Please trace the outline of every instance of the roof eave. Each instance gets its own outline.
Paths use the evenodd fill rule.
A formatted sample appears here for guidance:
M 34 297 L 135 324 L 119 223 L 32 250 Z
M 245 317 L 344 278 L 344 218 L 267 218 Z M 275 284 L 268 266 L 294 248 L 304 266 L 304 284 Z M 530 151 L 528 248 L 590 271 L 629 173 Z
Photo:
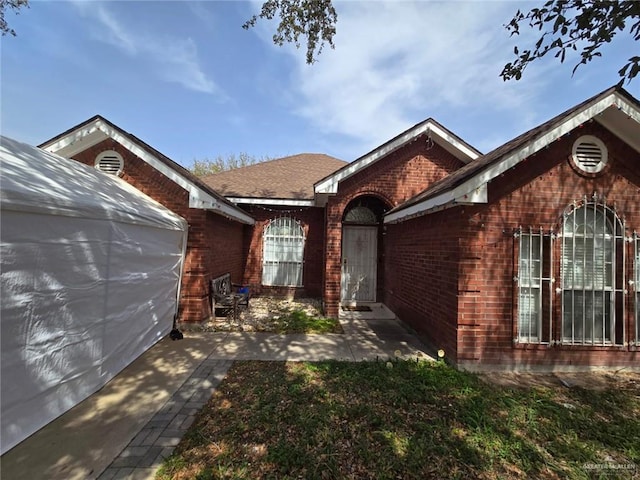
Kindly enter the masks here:
M 490 181 L 518 164 L 576 128 L 601 114 L 611 107 L 617 108 L 640 125 L 640 110 L 634 102 L 618 91 L 613 91 L 569 116 L 555 127 L 507 153 L 498 161 L 473 175 L 461 184 L 432 197 L 428 197 L 417 203 L 398 207 L 387 214 L 384 219 L 385 223 L 396 223 L 420 216 L 459 204 L 465 195 L 475 198 L 475 192 L 483 191 L 486 196 L 487 185 Z M 483 201 L 470 203 L 486 203 L 486 199 Z
M 315 200 L 309 199 L 297 199 L 275 198 L 261 197 L 263 198 L 253 197 L 229 196 L 226 199 L 236 204 L 261 205 L 286 206 L 311 207 L 316 206 Z
M 464 184 L 457 188 L 408 207 L 403 209 L 387 213 L 384 217 L 384 223 L 389 224 L 398 223 L 439 211 L 462 205 L 467 205 L 486 204 L 488 201 L 488 195 L 487 184 L 483 184 L 471 190 L 467 190 Z
M 189 208 L 211 210 L 233 220 L 250 225 L 254 224 L 255 220 L 240 209 L 224 203 L 170 167 L 148 151 L 140 146 L 103 118 L 98 116 L 61 136 L 55 138 L 41 145 L 42 149 L 54 153 L 64 151 L 64 156 L 70 158 L 79 152 L 99 143 L 107 138 L 111 138 L 140 158 L 162 174 L 186 190 L 189 194 Z
M 427 119 L 400 135 L 369 153 L 342 168 L 314 185 L 315 194 L 333 194 L 337 193 L 339 183 L 386 156 L 403 147 L 423 134 L 432 135 L 430 138 L 465 163 L 472 161 L 479 157 L 479 153 L 467 145 L 431 119 Z

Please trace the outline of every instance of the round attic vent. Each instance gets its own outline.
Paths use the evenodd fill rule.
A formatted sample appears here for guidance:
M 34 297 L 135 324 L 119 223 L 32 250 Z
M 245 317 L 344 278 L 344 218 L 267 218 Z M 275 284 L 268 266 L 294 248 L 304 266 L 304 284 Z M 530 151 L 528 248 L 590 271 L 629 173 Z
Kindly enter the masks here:
M 573 146 L 572 153 L 572 157 L 575 164 L 579 169 L 587 173 L 598 173 L 604 168 L 608 160 L 607 148 L 601 140 L 596 137 L 590 135 L 586 135 L 577 139 Z
M 95 168 L 105 173 L 106 173 L 118 176 L 122 173 L 124 165 L 124 161 L 122 156 L 118 153 L 111 150 L 101 152 L 96 158 L 95 163 Z

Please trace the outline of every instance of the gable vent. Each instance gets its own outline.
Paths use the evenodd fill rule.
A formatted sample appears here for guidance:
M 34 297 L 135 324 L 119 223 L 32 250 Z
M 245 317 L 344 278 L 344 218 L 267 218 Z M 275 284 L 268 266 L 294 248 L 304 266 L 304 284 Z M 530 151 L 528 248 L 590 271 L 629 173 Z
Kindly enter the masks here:
M 601 171 L 607 163 L 608 159 L 607 151 L 606 147 L 602 141 L 595 136 L 586 135 L 577 139 L 573 147 L 572 155 L 575 165 L 581 170 L 588 173 L 597 173 Z
M 105 173 L 118 176 L 122 173 L 124 165 L 124 161 L 121 155 L 114 151 L 109 150 L 100 153 L 97 157 L 95 161 L 95 168 Z

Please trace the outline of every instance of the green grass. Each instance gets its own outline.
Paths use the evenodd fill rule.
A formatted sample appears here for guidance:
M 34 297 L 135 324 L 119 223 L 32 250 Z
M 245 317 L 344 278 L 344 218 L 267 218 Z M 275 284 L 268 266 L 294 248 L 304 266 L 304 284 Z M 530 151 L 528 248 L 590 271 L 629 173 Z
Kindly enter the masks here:
M 310 315 L 304 311 L 299 309 L 292 309 L 284 308 L 279 311 L 279 315 L 272 320 L 272 332 L 283 334 L 300 333 L 315 334 L 342 333 L 343 331 L 338 320 L 333 318 L 325 318 L 320 316 Z
M 490 385 L 477 377 L 436 362 L 395 361 L 352 363 L 340 362 L 300 363 L 268 362 L 236 362 L 177 448 L 158 473 L 158 479 L 250 479 L 254 478 L 297 479 L 369 478 L 374 479 L 449 479 L 556 478 L 560 479 L 629 478 L 640 477 L 640 393 L 631 382 L 606 391 L 542 387 L 513 389 Z M 634 469 L 621 469 L 626 465 L 636 465 Z

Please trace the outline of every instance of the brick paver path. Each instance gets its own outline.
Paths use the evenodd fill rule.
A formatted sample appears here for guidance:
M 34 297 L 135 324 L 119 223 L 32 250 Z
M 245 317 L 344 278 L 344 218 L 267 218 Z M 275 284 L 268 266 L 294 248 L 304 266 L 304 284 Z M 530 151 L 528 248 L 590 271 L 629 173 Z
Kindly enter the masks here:
M 121 453 L 114 460 L 97 479 L 100 480 L 140 480 L 153 479 L 156 472 L 164 459 L 170 456 L 182 437 L 193 422 L 197 413 L 210 398 L 214 390 L 225 376 L 233 361 L 229 360 L 206 359 L 152 418 Z

